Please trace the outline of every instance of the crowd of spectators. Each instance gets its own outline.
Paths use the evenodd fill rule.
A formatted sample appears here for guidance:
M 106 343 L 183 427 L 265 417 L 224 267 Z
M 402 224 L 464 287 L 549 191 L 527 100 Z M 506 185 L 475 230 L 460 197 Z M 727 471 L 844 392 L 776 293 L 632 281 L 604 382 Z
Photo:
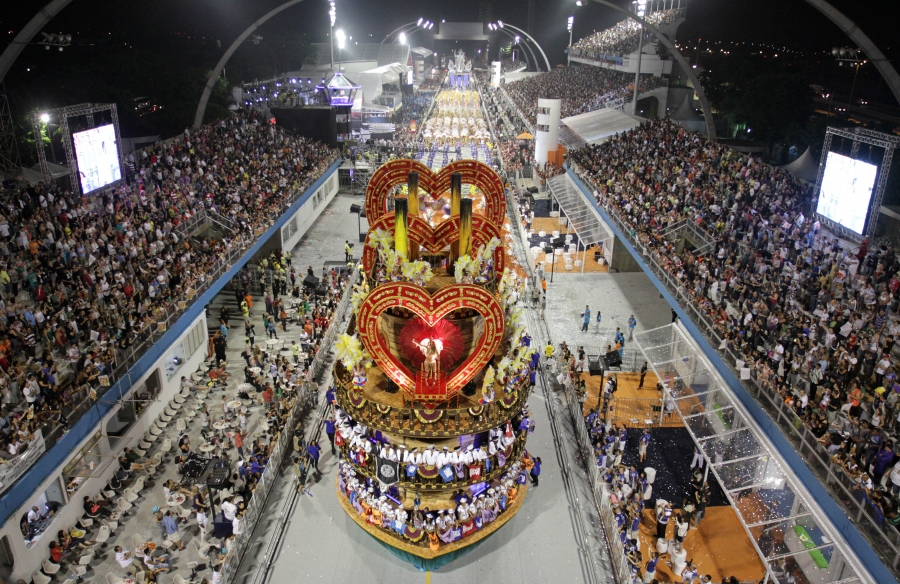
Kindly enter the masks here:
M 443 72 L 437 76 L 430 76 L 425 78 L 418 88 L 419 91 L 434 91 L 439 90 L 442 85 L 443 81 Z
M 561 99 L 561 118 L 567 117 L 606 107 L 613 107 L 625 101 L 629 94 L 629 87 L 634 81 L 634 74 L 627 73 L 599 67 L 576 64 L 566 67 L 560 67 L 548 72 L 525 78 L 505 85 L 505 90 L 530 124 L 536 124 L 538 99 Z
M 50 421 L 65 425 L 76 402 L 99 393 L 111 383 L 122 351 L 152 342 L 158 325 L 179 312 L 222 266 L 228 253 L 248 247 L 275 221 L 294 192 L 319 176 L 338 155 L 323 145 L 263 123 L 255 113 L 241 112 L 226 120 L 188 131 L 170 142 L 160 142 L 127 156 L 125 186 L 85 198 L 44 184 L 4 194 L 0 208 L 0 387 L 3 403 L 0 425 L 6 456 L 17 456 L 31 437 Z M 234 229 L 220 240 L 192 240 L 179 226 L 200 211 L 221 214 Z
M 527 66 L 527 62 L 520 59 L 506 58 L 500 59 L 502 73 L 505 73 L 519 70 Z
M 818 222 L 808 214 L 811 190 L 782 170 L 687 131 L 667 119 L 650 121 L 601 145 L 591 145 L 568 154 L 591 185 L 599 203 L 630 226 L 642 246 L 674 281 L 686 301 L 701 313 L 714 333 L 766 391 L 789 404 L 832 456 L 857 482 L 859 493 L 872 507 L 877 518 L 900 524 L 896 495 L 900 490 L 900 462 L 895 463 L 892 437 L 900 425 L 900 385 L 891 356 L 900 327 L 896 317 L 900 296 L 900 260 L 891 246 L 870 246 L 867 240 L 852 250 L 821 230 Z M 678 249 L 659 233 L 682 220 L 690 221 L 715 238 L 715 250 L 702 254 Z
M 641 28 L 638 22 L 629 17 L 610 28 L 594 33 L 575 42 L 570 48 L 570 55 L 598 59 L 605 55 L 628 55 L 638 49 Z M 679 9 L 655 11 L 644 18 L 651 24 L 658 27 L 673 23 L 681 12 Z

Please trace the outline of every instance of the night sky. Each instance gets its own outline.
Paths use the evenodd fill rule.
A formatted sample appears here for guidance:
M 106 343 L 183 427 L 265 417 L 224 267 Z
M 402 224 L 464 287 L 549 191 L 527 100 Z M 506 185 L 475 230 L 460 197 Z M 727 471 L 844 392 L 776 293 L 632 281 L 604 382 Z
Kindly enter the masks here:
M 48 28 L 93 37 L 106 35 L 163 40 L 168 33 L 180 32 L 229 42 L 256 18 L 280 4 L 283 0 L 154 0 L 150 2 L 114 2 L 110 0 L 75 0 L 52 21 Z M 839 30 L 803 0 L 688 0 L 687 22 L 679 29 L 679 41 L 699 37 L 713 40 L 766 42 L 801 49 L 824 49 L 849 43 Z M 449 1 L 423 0 L 338 0 L 338 18 L 355 41 L 370 34 L 377 39 L 395 27 L 423 16 L 434 21 L 442 19 L 465 21 L 477 20 L 479 7 L 478 0 Z M 621 19 L 618 14 L 586 0 L 587 6 L 576 8 L 573 0 L 559 1 L 537 0 L 537 22 L 542 25 L 536 35 L 553 61 L 563 62 L 563 49 L 568 39 L 564 23 L 570 14 L 575 14 L 575 39 L 606 27 Z M 885 14 L 884 8 L 893 3 L 832 0 L 832 4 L 852 18 L 888 56 L 892 56 L 896 33 L 897 15 Z M 327 40 L 327 0 L 306 0 L 262 27 L 260 35 L 269 31 L 307 33 L 314 40 Z M 36 12 L 44 1 L 5 2 L 0 22 L 7 38 L 11 38 Z M 493 17 L 524 28 L 527 10 L 524 0 L 495 0 L 492 4 Z
M 75 41 L 64 57 L 68 60 L 84 54 L 87 70 L 104 67 L 103 44 L 131 45 L 147 51 L 166 44 L 177 36 L 184 41 L 203 43 L 210 63 L 201 64 L 206 69 L 249 24 L 285 0 L 154 0 L 147 2 L 100 0 L 74 0 L 44 30 L 73 34 Z M 834 46 L 852 45 L 840 30 L 804 0 L 687 0 L 687 21 L 679 28 L 678 41 L 730 41 L 765 43 L 807 53 L 810 82 L 832 82 L 846 92 L 852 78 L 848 71 L 830 72 L 837 69 L 827 52 Z M 480 0 L 443 1 L 429 0 L 337 0 L 338 20 L 354 42 L 379 42 L 387 31 L 422 17 L 433 21 L 478 21 Z M 535 34 L 553 65 L 565 63 L 566 19 L 570 14 L 575 16 L 574 40 L 605 28 L 622 19 L 618 13 L 587 0 L 584 7 L 575 7 L 575 1 L 536 0 Z M 315 43 L 328 41 L 328 0 L 304 0 L 263 25 L 257 33 L 265 37 L 297 35 Z M 833 5 L 853 19 L 890 59 L 898 55 L 895 47 L 897 15 L 886 14 L 884 8 L 894 3 L 832 0 Z M 6 89 L 14 109 L 22 109 L 20 95 L 37 92 L 47 93 L 46 85 L 30 86 L 27 68 L 39 62 L 45 74 L 47 64 L 64 63 L 63 59 L 52 62 L 40 47 L 27 47 L 6 79 Z M 0 33 L 9 41 L 46 1 L 6 1 L 0 16 Z M 499 19 L 526 28 L 527 0 L 496 0 L 489 2 L 493 20 Z M 889 97 L 872 65 L 860 69 L 858 95 L 878 93 L 883 104 Z M 64 90 L 62 95 L 47 95 L 50 104 L 57 106 L 68 102 Z M 410 43 L 431 46 L 421 33 L 410 38 Z M 99 94 L 89 99 L 103 102 L 115 98 Z M 495 33 L 495 40 L 509 40 Z M 613 0 L 625 6 L 625 0 Z

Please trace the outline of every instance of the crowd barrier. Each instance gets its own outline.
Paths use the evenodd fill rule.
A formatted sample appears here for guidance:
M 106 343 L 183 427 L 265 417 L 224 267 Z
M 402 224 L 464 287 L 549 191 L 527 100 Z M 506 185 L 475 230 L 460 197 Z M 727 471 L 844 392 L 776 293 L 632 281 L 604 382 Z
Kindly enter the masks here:
M 895 570 L 900 569 L 900 531 L 886 521 L 858 490 L 853 488 L 855 481 L 838 465 L 832 462 L 825 448 L 817 442 L 817 438 L 778 394 L 766 390 L 758 378 L 758 370 L 751 368 L 749 379 L 741 379 L 741 373 L 735 364 L 742 358 L 727 346 L 726 340 L 706 314 L 697 309 L 696 303 L 689 293 L 661 266 L 657 260 L 638 239 L 633 229 L 619 218 L 618 214 L 607 205 L 603 205 L 605 211 L 654 273 L 694 322 L 736 377 L 741 380 L 744 386 L 797 450 L 812 471 L 840 505 L 846 509 L 848 515 L 884 562 Z M 589 185 L 593 186 L 578 165 L 570 162 L 569 167 Z
M 235 540 L 232 548 L 223 560 L 220 571 L 223 584 L 233 583 L 247 554 L 272 490 L 289 455 L 293 450 L 293 436 L 296 425 L 307 413 L 316 407 L 319 394 L 318 379 L 324 371 L 337 336 L 346 329 L 353 286 L 359 279 L 358 266 L 350 277 L 331 322 L 320 344 L 320 348 L 310 366 L 304 383 L 298 391 L 298 395 L 278 442 L 260 479 L 244 514 L 243 522 L 245 529 Z M 259 570 L 267 570 L 271 563 L 273 551 L 284 528 L 284 523 L 290 515 L 291 504 L 285 503 L 277 520 L 279 523 L 268 543 L 254 581 L 259 581 Z M 324 400 L 316 411 L 310 436 L 316 440 L 329 405 Z M 291 498 L 296 497 L 297 491 L 294 487 Z

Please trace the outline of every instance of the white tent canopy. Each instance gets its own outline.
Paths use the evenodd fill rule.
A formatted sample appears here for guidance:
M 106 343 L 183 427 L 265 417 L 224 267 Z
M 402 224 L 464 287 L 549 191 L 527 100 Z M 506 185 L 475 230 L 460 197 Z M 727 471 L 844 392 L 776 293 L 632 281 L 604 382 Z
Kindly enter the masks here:
M 819 164 L 812 155 L 810 148 L 807 148 L 800 157 L 788 164 L 781 167 L 799 179 L 809 183 L 815 183 L 818 176 Z

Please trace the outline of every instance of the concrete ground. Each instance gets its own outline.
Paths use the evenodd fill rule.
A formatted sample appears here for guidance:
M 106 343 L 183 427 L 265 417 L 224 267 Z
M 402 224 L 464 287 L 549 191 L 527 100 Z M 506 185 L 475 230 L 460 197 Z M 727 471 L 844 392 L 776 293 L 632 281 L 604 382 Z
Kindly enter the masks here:
M 528 442 L 528 450 L 544 460 L 540 487 L 529 491 L 528 498 L 521 511 L 506 525 L 467 555 L 430 574 L 424 574 L 391 554 L 377 541 L 362 530 L 344 513 L 335 496 L 336 458 L 325 451 L 319 465 L 323 475 L 301 498 L 289 519 L 267 581 L 274 583 L 288 582 L 297 579 L 327 583 L 354 583 L 364 581 L 401 583 L 489 581 L 493 583 L 586 582 L 578 547 L 571 523 L 570 502 L 564 495 L 559 459 L 554 456 L 554 441 L 544 401 L 544 391 L 540 383 L 529 402 L 538 427 Z M 343 240 L 356 229 L 355 219 L 347 214 L 351 198 L 339 194 L 295 250 L 294 262 L 304 267 L 311 263 L 315 267 L 323 261 L 343 258 Z M 266 561 L 264 550 L 276 524 L 282 501 L 295 486 L 289 472 L 279 483 L 271 505 L 262 521 L 265 527 L 259 534 L 255 557 L 247 559 L 237 582 L 244 584 L 251 582 L 259 566 Z
M 647 330 L 671 323 L 671 312 L 668 305 L 643 272 L 630 273 L 554 274 L 553 283 L 549 283 L 549 274 L 545 274 L 548 284 L 548 297 L 545 315 L 554 343 L 565 341 L 571 347 L 579 345 L 604 348 L 608 344 L 614 344 L 615 328 L 619 327 L 628 339 L 628 319 L 633 314 L 637 322 L 636 331 Z M 587 332 L 581 332 L 585 304 L 591 307 L 591 323 Z M 596 321 L 597 310 L 603 315 L 599 328 Z M 635 348 L 626 341 L 626 348 Z

